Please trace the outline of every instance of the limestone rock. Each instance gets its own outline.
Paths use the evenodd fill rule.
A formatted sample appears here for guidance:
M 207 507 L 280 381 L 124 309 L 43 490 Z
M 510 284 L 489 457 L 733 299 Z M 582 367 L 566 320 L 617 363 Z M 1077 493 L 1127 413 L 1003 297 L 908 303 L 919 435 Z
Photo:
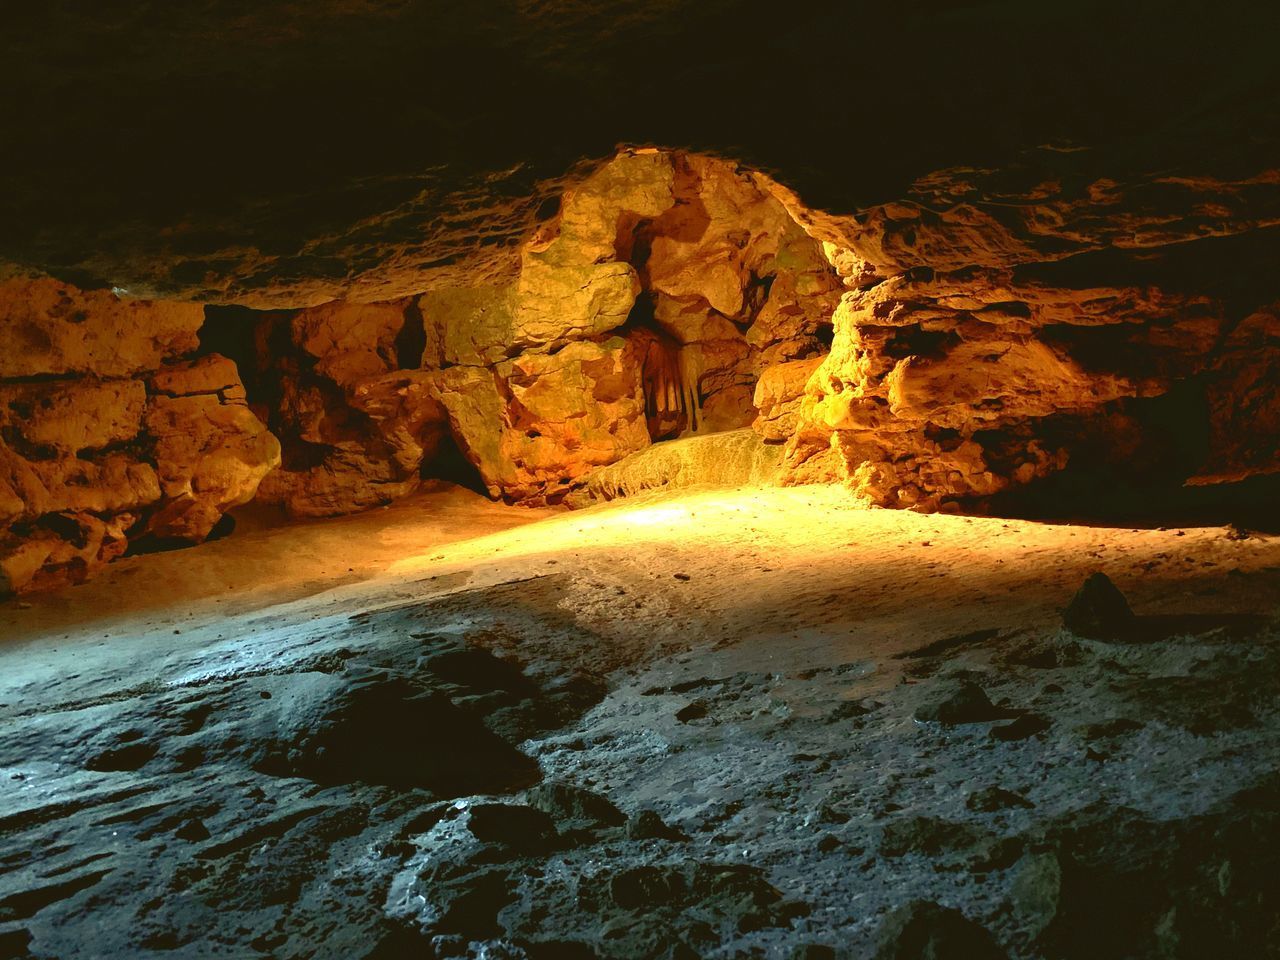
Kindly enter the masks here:
M 197 349 L 197 333 L 204 320 L 204 308 L 199 304 L 120 299 L 109 290 L 84 290 L 50 279 L 0 281 L 0 379 L 51 375 L 88 374 L 100 377 L 126 377 L 158 367 L 163 360 Z
M 357 381 L 399 368 L 396 343 L 406 324 L 406 303 L 400 301 L 366 304 L 336 301 L 301 311 L 292 318 L 293 341 L 314 360 L 316 372 L 345 388 Z
M 133 511 L 157 501 L 161 495 L 156 471 L 149 463 L 141 462 L 122 452 L 110 452 L 91 458 L 67 456 L 50 459 L 26 459 L 0 441 L 0 502 L 11 515 L 11 520 L 33 521 L 46 514 L 65 512 L 105 514 Z
M 445 287 L 424 293 L 418 302 L 426 327 L 427 355 L 434 360 L 433 366 L 461 364 L 476 366 L 492 364 L 508 356 L 515 339 L 514 301 L 515 287 L 513 283 L 488 285 Z
M 499 447 L 501 464 L 477 465 L 483 476 L 496 476 L 505 496 L 515 500 L 556 499 L 569 489 L 574 479 L 598 466 L 612 463 L 650 444 L 638 366 L 627 340 L 617 337 L 598 343 L 578 340 L 553 355 L 528 353 L 498 365 L 496 372 L 509 395 Z
M 0 596 L 79 583 L 86 579 L 94 569 L 122 555 L 128 547 L 126 531 L 136 518 L 130 514 L 119 514 L 106 521 L 90 513 L 60 513 L 49 515 L 32 533 L 24 537 L 0 535 Z
M 213 354 L 192 363 L 173 365 L 163 371 L 158 381 L 171 393 L 156 393 L 148 403 L 144 420 L 147 432 L 153 438 L 157 468 L 165 503 L 149 520 L 148 531 L 157 536 L 198 541 L 204 539 L 227 509 L 251 501 L 262 479 L 280 462 L 280 443 L 254 415 L 243 398 L 243 390 L 232 362 Z M 225 386 L 216 392 L 208 392 L 209 385 L 221 383 Z
M 447 414 L 440 401 L 438 375 L 434 372 L 411 370 L 398 370 L 359 381 L 350 388 L 349 402 L 353 408 L 368 417 L 377 434 L 390 450 L 392 459 L 404 474 L 413 474 L 434 456 L 446 432 Z
M 852 258 L 875 266 L 879 280 L 845 292 L 833 317 L 835 336 L 829 356 L 808 382 L 787 456 L 791 481 L 826 472 L 877 504 L 925 509 L 981 500 L 1064 469 L 1074 450 L 1108 442 L 1106 419 L 1208 372 L 1215 453 L 1192 482 L 1236 478 L 1271 469 L 1277 429 L 1257 393 L 1240 407 L 1228 395 L 1243 398 L 1270 373 L 1274 351 L 1257 320 L 1241 324 L 1241 311 L 1270 289 L 1265 281 L 1213 279 L 1241 269 L 1260 277 L 1276 246 L 1259 221 L 1234 200 L 1209 213 L 1215 200 L 1244 186 L 1202 179 L 1168 184 L 1156 191 L 1133 187 L 1150 207 L 1131 210 L 1132 200 L 1101 186 L 1075 194 L 1053 182 L 1008 193 L 994 171 L 973 172 L 955 179 L 944 173 L 915 187 L 931 204 L 887 204 L 848 223 L 844 242 L 810 219 L 809 230 L 825 237 L 828 252 L 848 249 Z M 1232 417 L 1245 408 L 1262 428 L 1255 441 L 1225 440 L 1248 435 Z M 1008 206 L 970 202 L 997 192 Z M 1173 206 L 1162 215 L 1155 213 L 1157 195 Z M 1141 222 L 1152 228 L 1142 237 L 1126 232 Z
M 613 262 L 577 264 L 556 263 L 537 255 L 529 255 L 523 264 L 516 291 L 512 346 L 537 347 L 608 333 L 625 322 L 640 290 L 639 280 L 630 264 Z
M 63 457 L 133 440 L 139 434 L 146 395 L 145 384 L 139 380 L 106 380 L 83 379 L 19 384 L 0 384 L 0 429 L 8 432 L 15 442 Z
M 434 371 L 398 370 L 350 382 L 344 395 L 330 384 L 289 380 L 277 416 L 289 441 L 284 448 L 282 466 L 263 481 L 257 498 L 261 501 L 281 504 L 292 517 L 336 516 L 390 503 L 417 490 L 423 465 L 431 460 L 446 434 L 447 421 Z
M 414 492 L 420 483 L 417 474 L 406 476 L 396 468 L 390 457 L 371 456 L 361 443 L 347 443 L 325 448 L 322 462 L 309 465 L 289 463 L 267 475 L 259 486 L 256 499 L 262 502 L 280 504 L 291 517 L 301 518 L 333 517 L 385 505 Z
M 502 494 L 504 483 L 511 476 L 503 459 L 502 440 L 504 434 L 505 400 L 494 372 L 490 369 L 464 366 L 454 366 L 441 371 L 438 376 L 440 400 L 448 415 L 451 432 L 464 456 L 475 466 L 490 495 L 496 498 Z
M 804 359 L 766 367 L 761 374 L 754 391 L 753 404 L 759 412 L 751 427 L 763 438 L 770 441 L 785 441 L 795 434 L 798 424 L 799 410 L 808 380 L 825 359 L 822 355 Z
M 701 484 L 723 486 L 774 483 L 781 468 L 782 446 L 765 444 L 758 435 L 749 429 L 740 430 L 689 436 L 647 447 L 617 462 L 594 471 L 579 479 L 577 486 L 565 502 L 575 507 L 637 494 L 646 490 L 683 488 Z
M 1280 381 L 1280 304 L 1273 304 L 1246 317 L 1230 334 L 1210 376 L 1207 394 L 1209 413 L 1209 448 L 1206 464 L 1187 482 L 1194 484 L 1233 482 L 1257 475 L 1280 472 L 1280 392 L 1275 388 Z

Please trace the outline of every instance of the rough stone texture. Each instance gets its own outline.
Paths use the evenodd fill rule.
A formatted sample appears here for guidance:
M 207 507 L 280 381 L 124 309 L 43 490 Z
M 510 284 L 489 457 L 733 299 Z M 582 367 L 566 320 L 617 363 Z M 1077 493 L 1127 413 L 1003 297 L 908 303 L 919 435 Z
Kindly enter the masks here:
M 0 166 L 0 261 L 186 300 L 299 309 L 337 298 L 382 301 L 439 285 L 514 277 L 521 243 L 545 214 L 543 205 L 621 143 L 653 143 L 718 153 L 778 175 L 812 207 L 845 213 L 901 197 L 902 185 L 937 168 L 1003 165 L 1017 150 L 1042 143 L 1106 145 L 1117 159 L 1099 172 L 1120 182 L 1133 163 L 1167 171 L 1176 158 L 1215 155 L 1240 143 L 1265 144 L 1278 127 L 1271 44 L 1279 15 L 1269 4 L 1230 0 L 1214 16 L 1231 30 L 1208 29 L 1200 7 L 1176 3 L 1158 11 L 1127 4 L 1037 4 L 1006 0 L 960 7 L 864 6 L 806 0 L 782 11 L 763 0 L 586 0 L 502 5 L 484 12 L 419 0 L 266 0 L 251 7 L 221 2 L 162 10 L 136 0 L 120 0 L 107 16 L 78 4 L 34 5 L 9 21 L 0 49 L 4 88 L 26 91 L 0 108 L 0 126 L 12 134 Z M 850 56 L 850 43 L 904 50 L 911 67 L 892 70 L 881 56 Z M 830 65 L 830 85 L 808 83 L 817 65 Z
M 260 486 L 258 499 L 281 504 L 292 516 L 332 516 L 384 504 L 416 490 L 423 463 L 432 457 L 444 435 L 445 416 L 432 375 L 416 368 L 424 353 L 422 320 L 411 300 L 380 304 L 333 303 L 295 313 L 267 313 L 254 318 L 249 359 L 254 368 L 254 401 L 283 445 L 283 465 Z
M 759 413 L 752 427 L 763 438 L 770 441 L 784 441 L 789 439 L 797 430 L 799 409 L 809 379 L 825 360 L 825 356 L 817 356 L 806 359 L 784 363 L 764 369 L 756 385 L 753 402 Z
M 650 490 L 683 488 L 701 484 L 723 486 L 774 483 L 780 470 L 783 452 L 781 446 L 767 444 L 749 428 L 710 434 L 690 436 L 666 443 L 649 446 L 617 462 L 592 472 L 579 480 L 574 491 L 565 499 L 569 505 L 577 507 L 633 495 Z
M 194 351 L 202 309 L 191 305 L 130 303 L 105 292 L 85 291 L 47 281 L 23 282 L 4 283 L 0 307 L 0 339 L 11 349 L 2 368 L 11 379 L 0 378 L 0 594 L 79 581 L 128 549 L 128 538 L 146 534 L 197 542 L 207 537 L 227 509 L 251 499 L 262 476 L 279 460 L 279 445 L 249 409 L 234 363 L 215 355 L 169 362 L 178 353 Z
M 1188 482 L 1202 484 L 1242 480 L 1254 474 L 1274 472 L 1280 465 L 1277 440 L 1280 436 L 1280 319 L 1280 304 L 1272 304 L 1242 320 L 1228 336 L 1214 365 L 1207 390 L 1210 430 L 1210 451 L 1204 467 Z
M 74 456 L 78 451 L 99 449 L 134 439 L 139 433 L 147 394 L 145 384 L 138 379 L 101 381 L 85 379 L 42 383 L 0 384 L 0 428 L 10 440 L 28 449 L 36 448 L 64 456 Z
M 951 170 L 917 181 L 909 201 L 879 206 L 848 219 L 791 209 L 823 243 L 850 288 L 835 312 L 833 350 L 808 383 L 788 455 L 791 480 L 845 479 L 857 494 L 883 505 L 929 509 L 986 498 L 1065 468 L 1079 449 L 1114 442 L 1114 417 L 1208 375 L 1204 391 L 1211 412 L 1203 423 L 1187 422 L 1183 432 L 1207 431 L 1210 441 L 1199 462 L 1174 466 L 1190 482 L 1239 479 L 1280 469 L 1280 443 L 1270 396 L 1260 385 L 1274 372 L 1275 281 L 1264 266 L 1276 251 L 1280 177 L 1268 169 L 1231 181 L 1207 177 L 1156 177 L 1131 183 L 1078 180 L 1086 161 L 1065 161 L 1044 150 L 1006 171 Z
M 207 537 L 226 510 L 252 500 L 262 479 L 280 463 L 280 443 L 249 409 L 233 362 L 213 354 L 192 362 L 163 368 L 152 383 L 155 391 L 146 411 L 145 428 L 154 445 L 154 454 L 164 502 L 148 521 L 147 531 L 157 536 L 197 542 Z
M 938 172 L 918 180 L 906 198 L 843 217 L 810 209 L 777 181 L 718 159 L 680 151 L 631 148 L 573 183 L 556 211 L 521 246 L 514 278 L 437 286 L 415 298 L 380 304 L 333 303 L 292 314 L 263 315 L 255 356 L 260 376 L 282 380 L 260 404 L 285 445 L 285 466 L 261 491 L 297 515 L 342 514 L 411 493 L 448 434 L 492 495 L 520 502 L 555 502 L 581 477 L 663 439 L 753 426 L 766 441 L 787 443 L 785 483 L 847 481 L 856 494 L 878 504 L 927 510 L 983 507 L 994 498 L 1079 464 L 1081 450 L 1122 469 L 1161 471 L 1195 483 L 1242 479 L 1280 466 L 1273 399 L 1275 290 L 1267 265 L 1279 248 L 1280 179 L 1267 170 L 1223 176 L 1135 174 L 1125 182 L 1091 175 L 1104 156 L 1041 149 L 1000 171 L 968 168 Z M 1172 409 L 1189 387 L 1209 412 L 1181 411 L 1187 435 L 1209 436 L 1196 462 L 1152 454 L 1151 411 Z
M 11 279 L 0 283 L 0 379 L 35 376 L 89 374 L 101 377 L 125 377 L 158 367 L 162 360 L 191 351 L 197 348 L 196 334 L 205 316 L 200 304 L 155 302 L 121 299 L 109 290 L 80 290 L 68 284 L 49 279 Z
M 525 503 L 555 502 L 589 472 L 679 434 L 739 429 L 753 422 L 755 381 L 773 364 L 817 355 L 838 298 L 838 281 L 818 242 L 807 235 L 758 177 L 722 161 L 665 150 L 625 150 L 565 193 L 558 212 L 522 246 L 514 280 L 436 287 L 416 298 L 380 304 L 333 303 L 300 311 L 256 314 L 247 355 L 254 371 L 252 398 L 284 444 L 284 466 L 261 486 L 259 500 L 281 502 L 293 516 L 343 514 L 412 493 L 448 435 L 492 496 Z

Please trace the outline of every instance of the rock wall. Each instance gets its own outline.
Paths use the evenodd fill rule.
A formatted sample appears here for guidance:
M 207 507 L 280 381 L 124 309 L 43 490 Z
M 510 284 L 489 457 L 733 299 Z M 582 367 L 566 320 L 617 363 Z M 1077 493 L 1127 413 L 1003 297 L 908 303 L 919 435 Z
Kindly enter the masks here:
M 488 494 L 517 504 L 576 503 L 705 474 L 674 451 L 645 454 L 657 441 L 748 429 L 781 451 L 780 483 L 843 482 L 872 504 L 917 509 L 987 509 L 1008 493 L 1093 460 L 1121 474 L 1197 485 L 1238 481 L 1280 470 L 1280 282 L 1280 172 L 1264 170 L 1097 179 L 1089 153 L 1040 150 L 1004 170 L 952 169 L 918 180 L 906 199 L 843 216 L 812 210 L 774 180 L 721 159 L 678 151 L 635 148 L 580 176 L 520 247 L 514 276 L 476 278 L 383 302 L 333 302 L 274 311 L 135 301 L 42 278 L 0 285 L 0 582 L 7 591 L 78 579 L 138 539 L 196 543 L 215 531 L 226 510 L 255 497 L 302 518 L 348 513 L 400 499 L 458 457 Z M 774 476 L 774 453 L 737 440 L 748 475 Z
M 1141 403 L 1188 384 L 1206 413 L 1187 415 L 1177 432 L 1208 434 L 1197 462 L 1173 466 L 1189 484 L 1235 480 L 1280 469 L 1275 376 L 1280 361 L 1274 264 L 1280 246 L 1280 172 L 1256 169 L 1236 178 L 1156 176 L 1128 183 L 1085 177 L 1089 157 L 1042 150 L 1006 170 L 951 170 L 918 181 L 908 199 L 842 218 L 808 211 L 781 189 L 778 193 L 825 247 L 848 287 L 835 314 L 833 349 L 806 384 L 786 453 L 789 481 L 845 480 L 857 494 L 879 505 L 927 509 L 981 501 L 1060 470 L 1083 448 L 1103 448 L 1109 460 L 1138 472 L 1151 452 L 1135 415 Z
M 666 151 L 625 151 L 564 196 L 558 213 L 522 246 L 518 276 L 509 281 L 434 288 L 417 297 L 370 305 L 336 303 L 295 312 L 259 314 L 244 361 L 265 386 L 251 397 L 284 445 L 283 467 L 265 481 L 258 497 L 283 504 L 295 517 L 337 514 L 385 503 L 412 491 L 448 438 L 461 451 L 490 495 L 521 503 L 559 502 L 590 473 L 670 437 L 746 427 L 757 416 L 752 396 L 762 372 L 772 365 L 820 353 L 841 288 L 817 241 L 805 233 L 761 179 L 721 160 Z
M 196 351 L 205 313 L 200 305 L 121 300 L 109 291 L 81 291 L 51 279 L 0 283 L 0 594 L 81 580 L 95 567 L 124 553 L 131 537 L 198 542 L 209 536 L 227 509 L 252 498 L 261 478 L 279 462 L 279 443 L 249 411 L 234 364 L 219 356 L 183 359 Z

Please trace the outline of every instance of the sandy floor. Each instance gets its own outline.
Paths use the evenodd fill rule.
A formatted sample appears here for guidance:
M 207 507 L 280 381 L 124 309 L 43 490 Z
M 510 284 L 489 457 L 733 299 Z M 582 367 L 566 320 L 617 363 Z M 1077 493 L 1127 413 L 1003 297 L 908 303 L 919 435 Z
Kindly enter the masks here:
M 666 956 L 654 947 L 668 934 L 700 955 L 786 957 L 806 942 L 868 955 L 888 916 L 908 900 L 944 903 L 993 929 L 1011 957 L 1035 957 L 1050 937 L 1060 956 L 1090 955 L 1097 942 L 1071 945 L 1085 903 L 1017 891 L 1049 881 L 1068 891 L 1066 859 L 1045 866 L 1046 837 L 1125 822 L 1126 837 L 1235 809 L 1230 799 L 1280 770 L 1275 629 L 1264 625 L 1280 612 L 1280 537 L 1231 538 L 1221 527 L 1169 530 L 1088 528 L 860 509 L 838 488 L 697 490 L 625 500 L 583 511 L 520 511 L 456 490 L 436 492 L 382 511 L 316 524 L 252 528 L 222 541 L 171 554 L 129 558 L 101 579 L 60 594 L 0 605 L 0 943 L 30 936 L 32 956 L 95 956 L 86 943 L 110 944 L 110 956 L 150 955 L 143 947 L 185 947 L 185 956 L 386 956 L 406 928 L 436 931 L 438 956 L 464 956 L 468 940 L 593 943 L 598 956 Z M 488 740 L 480 721 L 520 748 L 547 781 L 591 787 L 634 817 L 644 808 L 693 839 L 687 843 L 604 834 L 503 866 L 509 889 L 480 912 L 485 922 L 460 922 L 450 896 L 469 907 L 495 880 L 474 865 L 495 860 L 461 800 L 445 810 L 430 803 L 478 794 L 507 796 L 528 783 L 521 755 Z M 1061 630 L 1061 610 L 1087 575 L 1102 570 L 1126 593 L 1138 615 L 1169 618 L 1158 640 L 1136 647 L 1073 639 Z M 396 773 L 367 769 L 368 757 L 407 751 L 428 769 L 460 737 L 512 766 L 508 780 L 475 782 L 437 771 L 407 799 Z M 1043 727 L 1010 743 L 988 723 L 940 728 L 915 718 L 923 703 L 976 677 L 1006 717 L 1033 716 Z M 452 700 L 455 720 L 405 713 L 359 720 L 358 690 L 404 679 Z M 357 728 L 362 747 L 340 772 L 307 755 L 317 730 Z M 668 913 L 629 914 L 625 886 L 659 876 L 671 896 Z M 758 905 L 776 894 L 727 895 L 715 870 L 752 870 L 749 881 L 775 891 L 784 909 Z M 372 851 L 398 850 L 333 901 L 335 880 Z M 289 894 L 263 905 L 231 895 L 241 885 L 290 878 Z M 986 809 L 978 788 L 1006 787 L 1023 799 L 1015 811 Z M 1151 917 L 1134 907 L 1144 936 L 1164 936 L 1169 905 Z M 329 817 L 362 823 L 313 850 Z M 134 831 L 126 850 L 104 840 L 94 822 Z M 550 947 L 491 956 L 581 956 Z M 169 834 L 190 819 L 209 841 Z M 1224 614 L 1259 614 L 1243 633 Z M 93 823 L 83 822 L 77 797 L 92 796 Z M 1175 888 L 1157 870 L 1143 884 Z M 192 842 L 199 874 L 184 873 Z
M 0 603 L 0 637 L 7 646 L 46 638 L 82 643 L 111 639 L 113 648 L 132 642 L 190 646 L 228 629 L 228 618 L 274 609 L 280 617 L 302 618 L 340 606 L 347 610 L 555 573 L 555 601 L 585 625 L 626 647 L 637 641 L 667 653 L 707 636 L 723 641 L 762 631 L 788 638 L 792 656 L 804 656 L 806 630 L 817 630 L 814 655 L 840 657 L 853 652 L 892 652 L 1001 620 L 1038 627 L 1051 624 L 1089 571 L 1104 570 L 1140 612 L 1268 612 L 1280 599 L 1280 536 L 1230 540 L 1223 528 L 1137 529 L 1075 526 L 862 509 L 838 487 L 691 491 L 640 497 L 573 512 L 506 507 L 453 487 L 361 515 L 285 526 L 248 522 L 232 537 L 193 549 L 129 558 L 112 566 L 103 576 L 67 591 Z

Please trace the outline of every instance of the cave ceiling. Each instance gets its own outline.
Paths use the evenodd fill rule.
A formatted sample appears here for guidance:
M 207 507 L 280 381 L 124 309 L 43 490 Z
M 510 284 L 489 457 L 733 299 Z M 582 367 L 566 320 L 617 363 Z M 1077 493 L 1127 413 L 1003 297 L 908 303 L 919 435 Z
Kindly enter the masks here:
M 0 44 L 0 122 L 6 134 L 0 169 L 0 274 L 46 273 L 81 286 L 116 286 L 133 295 L 275 307 L 311 306 L 331 299 L 384 300 L 448 283 L 513 275 L 521 241 L 555 210 L 555 198 L 625 143 L 678 147 L 724 156 L 770 174 L 812 208 L 843 215 L 900 198 L 926 173 L 956 166 L 1029 167 L 1022 177 L 1094 178 L 1173 173 L 1234 179 L 1255 175 L 1276 152 L 1278 65 L 1271 51 L 1280 14 L 1269 4 L 1105 3 L 769 3 L 752 0 L 516 0 L 475 4 L 389 0 L 152 3 L 142 0 L 47 2 L 9 10 Z

